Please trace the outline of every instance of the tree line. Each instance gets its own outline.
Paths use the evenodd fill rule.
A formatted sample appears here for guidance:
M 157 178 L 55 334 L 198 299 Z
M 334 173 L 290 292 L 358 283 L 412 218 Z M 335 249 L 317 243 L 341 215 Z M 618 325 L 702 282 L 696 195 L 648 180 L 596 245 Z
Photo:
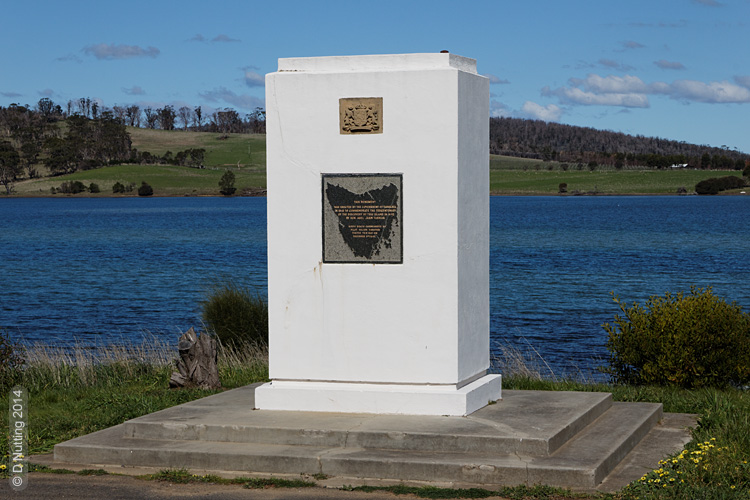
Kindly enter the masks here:
M 553 160 L 566 163 L 609 165 L 618 168 L 637 167 L 666 168 L 676 164 L 687 164 L 691 167 L 709 169 L 735 169 L 742 170 L 750 159 L 750 155 L 724 146 L 720 148 L 639 135 L 630 135 L 622 133 L 534 120 L 511 118 L 490 118 L 490 154 L 531 158 L 547 161 Z
M 149 164 L 165 163 L 186 166 L 199 167 L 204 163 L 205 149 L 189 149 L 175 153 L 168 152 L 161 156 L 154 155 L 146 151 L 140 152 L 134 148 L 123 117 L 118 116 L 115 109 L 100 108 L 96 102 L 89 99 L 80 99 L 72 115 L 48 99 L 39 100 L 35 108 L 13 104 L 0 108 L 0 183 L 9 195 L 17 179 L 24 177 L 31 179 L 41 176 L 37 167 L 44 165 L 53 176 L 110 165 L 126 163 Z M 228 133 L 240 129 L 228 121 L 219 131 Z M 166 112 L 161 111 L 162 119 Z
M 228 133 L 265 133 L 265 111 L 258 107 L 253 112 L 242 115 L 234 109 L 225 107 L 206 114 L 201 106 L 183 106 L 176 108 L 171 105 L 156 108 L 149 106 L 141 107 L 138 103 L 124 106 L 116 105 L 111 108 L 103 108 L 96 102 L 87 97 L 68 101 L 65 110 L 58 106 L 60 113 L 65 116 L 81 115 L 95 120 L 103 111 L 110 111 L 114 117 L 127 126 L 152 129 L 194 131 Z

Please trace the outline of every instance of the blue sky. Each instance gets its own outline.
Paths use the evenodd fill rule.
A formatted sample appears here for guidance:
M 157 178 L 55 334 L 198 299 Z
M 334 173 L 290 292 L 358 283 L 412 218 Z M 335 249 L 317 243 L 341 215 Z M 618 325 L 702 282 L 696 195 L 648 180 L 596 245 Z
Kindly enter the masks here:
M 34 104 L 43 96 L 61 104 L 83 96 L 98 100 L 105 106 L 132 104 L 159 106 L 202 105 L 206 110 L 231 107 L 242 113 L 264 106 L 263 74 L 275 71 L 280 57 L 438 52 L 442 50 L 477 59 L 479 72 L 491 78 L 491 115 L 530 118 L 750 151 L 750 0 L 638 0 L 388 1 L 365 2 L 355 1 L 139 1 L 117 2 L 3 0 L 0 44 L 0 104 Z

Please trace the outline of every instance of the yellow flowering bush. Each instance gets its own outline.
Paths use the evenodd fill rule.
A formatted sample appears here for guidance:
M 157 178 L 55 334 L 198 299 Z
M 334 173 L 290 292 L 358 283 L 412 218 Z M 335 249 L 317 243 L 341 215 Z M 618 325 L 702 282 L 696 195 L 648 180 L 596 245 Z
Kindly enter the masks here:
M 634 303 L 630 308 L 618 298 L 613 297 L 623 314 L 614 316 L 614 324 L 607 323 L 603 325 L 608 334 L 609 366 L 602 369 L 617 383 L 643 385 L 671 385 L 687 388 L 741 386 L 750 384 L 750 316 L 734 303 L 729 304 L 713 294 L 710 288 L 705 290 L 692 287 L 690 293 L 650 297 L 644 307 Z
M 750 498 L 750 465 L 745 460 L 732 464 L 726 462 L 734 460 L 735 454 L 731 453 L 728 446 L 717 446 L 715 438 L 696 443 L 674 456 L 659 462 L 659 468 L 647 473 L 621 491 L 620 498 L 625 499 L 649 499 L 653 498 L 666 499 L 720 498 Z

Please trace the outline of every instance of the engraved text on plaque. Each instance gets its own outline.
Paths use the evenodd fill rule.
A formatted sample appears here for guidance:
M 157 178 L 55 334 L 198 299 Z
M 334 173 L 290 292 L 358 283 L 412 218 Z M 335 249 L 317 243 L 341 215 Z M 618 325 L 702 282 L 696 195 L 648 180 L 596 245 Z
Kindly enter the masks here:
M 398 174 L 322 174 L 323 236 L 323 263 L 403 263 L 402 238 L 402 176 Z

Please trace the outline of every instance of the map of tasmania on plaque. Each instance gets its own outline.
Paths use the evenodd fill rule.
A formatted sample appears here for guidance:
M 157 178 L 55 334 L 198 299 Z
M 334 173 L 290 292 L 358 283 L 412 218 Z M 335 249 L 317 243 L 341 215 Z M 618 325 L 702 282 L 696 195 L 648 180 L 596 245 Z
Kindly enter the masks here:
M 323 263 L 368 263 L 391 264 L 403 262 L 402 236 L 402 174 L 322 174 Z

